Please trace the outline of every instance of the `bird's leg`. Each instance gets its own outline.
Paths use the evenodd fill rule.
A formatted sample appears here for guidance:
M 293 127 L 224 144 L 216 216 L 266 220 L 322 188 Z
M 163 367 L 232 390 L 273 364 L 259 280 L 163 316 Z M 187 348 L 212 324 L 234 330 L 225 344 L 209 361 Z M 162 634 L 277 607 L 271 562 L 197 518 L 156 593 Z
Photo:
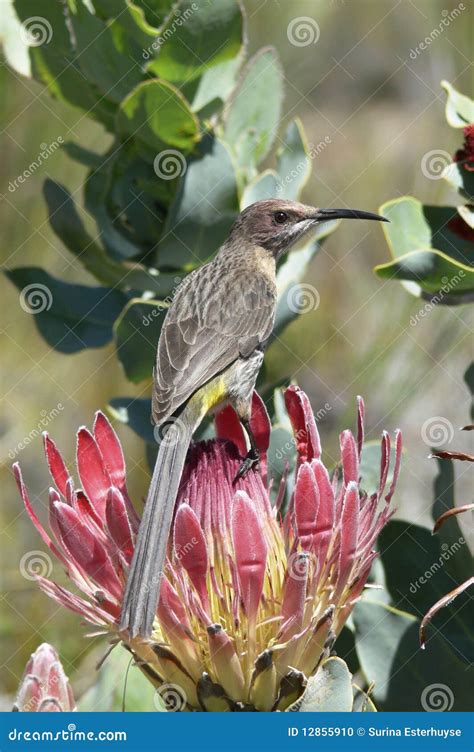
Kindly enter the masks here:
M 241 419 L 241 422 L 248 436 L 250 445 L 250 449 L 240 467 L 234 479 L 234 482 L 246 475 L 250 469 L 258 467 L 260 460 L 260 454 L 254 438 L 249 419 Z

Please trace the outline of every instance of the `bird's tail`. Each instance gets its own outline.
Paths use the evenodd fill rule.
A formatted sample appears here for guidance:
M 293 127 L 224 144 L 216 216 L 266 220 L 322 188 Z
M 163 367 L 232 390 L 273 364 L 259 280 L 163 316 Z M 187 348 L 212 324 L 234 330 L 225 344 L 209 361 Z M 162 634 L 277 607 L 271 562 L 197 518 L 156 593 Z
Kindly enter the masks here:
M 171 423 L 161 442 L 139 530 L 125 591 L 120 620 L 120 630 L 128 630 L 132 638 L 138 635 L 148 637 L 151 633 L 159 596 L 161 579 L 166 555 L 169 535 L 177 493 L 187 452 L 193 432 L 201 420 L 190 403 L 175 421 Z

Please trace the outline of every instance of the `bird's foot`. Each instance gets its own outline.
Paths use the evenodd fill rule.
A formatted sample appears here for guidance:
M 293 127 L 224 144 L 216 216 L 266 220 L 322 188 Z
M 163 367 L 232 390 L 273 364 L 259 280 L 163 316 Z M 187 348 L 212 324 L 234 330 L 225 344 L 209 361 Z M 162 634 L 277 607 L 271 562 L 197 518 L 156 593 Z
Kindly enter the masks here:
M 245 476 L 251 469 L 257 469 L 259 465 L 260 459 L 260 455 L 258 451 L 251 449 L 242 463 L 239 468 L 234 479 L 234 483 Z

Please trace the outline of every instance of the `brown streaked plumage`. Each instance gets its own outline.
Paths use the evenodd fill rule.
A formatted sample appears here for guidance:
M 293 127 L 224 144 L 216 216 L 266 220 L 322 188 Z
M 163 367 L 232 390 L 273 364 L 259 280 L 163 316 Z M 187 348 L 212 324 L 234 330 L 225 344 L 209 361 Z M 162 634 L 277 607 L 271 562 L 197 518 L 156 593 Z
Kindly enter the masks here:
M 121 629 L 128 630 L 131 636 L 150 636 L 153 625 L 174 506 L 187 450 L 194 431 L 206 413 L 228 401 L 233 405 L 248 435 L 250 450 L 239 471 L 238 478 L 258 462 L 258 453 L 249 426 L 252 394 L 263 359 L 264 350 L 273 329 L 276 309 L 276 264 L 281 255 L 320 221 L 345 217 L 384 220 L 379 215 L 353 210 L 323 210 L 295 202 L 269 199 L 254 203 L 239 215 L 227 239 L 212 261 L 189 274 L 179 286 L 165 319 L 158 344 L 152 401 L 152 417 L 157 426 L 172 422 L 161 443 L 139 532 L 122 607 Z

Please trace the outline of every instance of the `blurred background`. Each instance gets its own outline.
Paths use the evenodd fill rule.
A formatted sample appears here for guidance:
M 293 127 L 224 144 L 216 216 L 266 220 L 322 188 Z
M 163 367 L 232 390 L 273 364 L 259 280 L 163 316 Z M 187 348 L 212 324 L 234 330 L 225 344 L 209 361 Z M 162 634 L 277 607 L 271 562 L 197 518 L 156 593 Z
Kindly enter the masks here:
M 263 45 L 274 45 L 280 53 L 285 79 L 284 123 L 297 115 L 302 119 L 311 146 L 324 143 L 313 159 L 312 174 L 303 194 L 305 202 L 324 207 L 348 206 L 375 211 L 387 200 L 411 193 L 427 203 L 450 202 L 446 182 L 426 179 L 419 166 L 424 153 L 436 148 L 452 153 L 461 146 L 462 133 L 447 127 L 444 114 L 445 96 L 439 82 L 445 78 L 466 94 L 472 93 L 472 10 L 467 7 L 422 51 L 409 55 L 459 3 L 442 0 L 355 0 L 351 1 L 247 0 L 249 55 Z M 268 352 L 269 365 L 289 362 L 293 378 L 309 393 L 315 411 L 321 410 L 320 429 L 329 464 L 337 451 L 339 430 L 354 425 L 356 394 L 366 397 L 368 438 L 378 438 L 382 429 L 402 428 L 406 450 L 402 479 L 396 498 L 399 516 L 429 526 L 433 480 L 436 470 L 420 431 L 427 420 L 442 415 L 457 429 L 469 421 L 469 394 L 462 377 L 473 355 L 471 308 L 436 305 L 424 318 L 414 319 L 425 303 L 409 294 L 399 283 L 379 279 L 371 272 L 374 265 L 388 260 L 389 252 L 381 227 L 375 223 L 343 222 L 313 261 L 308 279 L 320 293 L 319 309 L 300 316 L 285 335 L 285 345 Z M 8 594 L 2 605 L 1 633 L 7 664 L 3 674 L 4 692 L 13 694 L 29 654 L 43 641 L 60 644 L 66 672 L 71 674 L 91 645 L 78 637 L 78 619 L 57 606 L 18 573 L 22 553 L 43 548 L 39 538 L 22 509 L 10 468 L 13 460 L 19 460 L 33 499 L 46 505 L 49 480 L 40 438 L 27 439 L 42 419 L 72 467 L 77 426 L 91 424 L 96 408 L 104 409 L 111 396 L 148 394 L 149 383 L 134 387 L 123 376 L 112 346 L 65 356 L 50 350 L 19 303 L 18 291 L 3 278 L 2 373 L 3 407 L 0 426 L 3 501 L 1 511 L 3 585 Z M 94 281 L 62 246 L 49 228 L 41 188 L 47 176 L 67 185 L 72 194 L 81 186 L 86 171 L 58 150 L 13 194 L 7 187 L 32 162 L 42 145 L 61 137 L 102 152 L 109 140 L 101 127 L 54 100 L 35 82 L 21 78 L 2 62 L 0 69 L 2 100 L 2 186 L 1 191 L 2 263 L 7 266 L 40 265 L 62 279 L 90 284 Z M 132 496 L 140 500 L 146 492 L 149 475 L 142 444 L 127 427 L 116 427 L 125 449 Z M 286 25 L 296 15 L 316 18 L 321 31 L 318 43 L 298 48 L 288 42 Z M 471 489 L 457 466 L 457 503 L 468 503 Z M 23 613 L 36 614 L 41 633 L 36 633 Z

